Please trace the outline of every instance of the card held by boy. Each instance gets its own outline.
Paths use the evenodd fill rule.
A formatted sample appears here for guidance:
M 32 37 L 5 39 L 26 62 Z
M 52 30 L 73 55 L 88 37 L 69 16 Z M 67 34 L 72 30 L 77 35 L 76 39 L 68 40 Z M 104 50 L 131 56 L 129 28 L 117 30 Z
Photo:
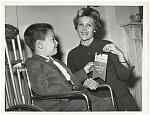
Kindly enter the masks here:
M 106 77 L 106 73 L 107 61 L 108 55 L 106 54 L 99 54 L 95 53 L 94 67 L 92 79 L 93 77 L 93 79 L 99 77 L 103 80 L 105 81 Z

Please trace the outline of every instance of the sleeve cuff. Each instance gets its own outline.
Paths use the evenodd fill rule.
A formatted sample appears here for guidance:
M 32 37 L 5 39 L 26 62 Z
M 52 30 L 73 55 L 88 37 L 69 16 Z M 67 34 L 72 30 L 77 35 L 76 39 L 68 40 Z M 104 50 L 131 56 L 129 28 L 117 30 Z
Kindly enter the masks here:
M 128 79 L 135 67 L 136 66 L 132 66 L 128 68 L 121 64 L 117 70 L 118 76 L 120 80 L 126 81 Z
M 80 82 L 82 82 L 88 78 L 88 77 L 84 69 L 82 69 L 78 71 L 75 73 L 76 78 L 77 77 Z

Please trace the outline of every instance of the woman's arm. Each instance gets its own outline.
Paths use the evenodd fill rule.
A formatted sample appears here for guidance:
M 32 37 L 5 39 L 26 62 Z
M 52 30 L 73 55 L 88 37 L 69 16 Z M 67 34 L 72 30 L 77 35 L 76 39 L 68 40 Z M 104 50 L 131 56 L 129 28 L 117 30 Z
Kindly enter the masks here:
M 92 90 L 96 89 L 98 85 L 98 83 L 94 80 L 90 78 L 88 80 L 88 78 L 87 74 L 91 72 L 92 71 L 93 71 L 92 65 L 93 67 L 93 62 L 91 62 L 87 63 L 83 69 L 79 70 L 77 70 L 75 65 L 74 62 L 74 61 L 71 54 L 69 52 L 67 60 L 67 64 L 70 69 L 74 74 L 78 80 L 82 83 L 83 83 L 83 87 L 84 86 L 91 89 Z
M 71 71 L 76 77 L 79 81 L 81 83 L 88 78 L 88 77 L 85 70 L 84 69 L 84 68 L 80 70 L 79 71 L 76 67 L 76 65 L 73 58 L 74 58 L 74 55 L 71 53 L 69 53 L 67 59 L 67 65 Z
M 130 74 L 133 69 L 133 67 L 129 67 L 128 64 L 127 60 L 126 60 L 122 51 L 116 46 L 112 43 L 111 44 L 107 44 L 103 47 L 103 51 L 108 52 L 110 52 L 109 56 L 111 60 L 112 60 L 115 65 L 115 66 L 117 69 L 117 74 L 119 79 L 122 80 L 127 80 Z

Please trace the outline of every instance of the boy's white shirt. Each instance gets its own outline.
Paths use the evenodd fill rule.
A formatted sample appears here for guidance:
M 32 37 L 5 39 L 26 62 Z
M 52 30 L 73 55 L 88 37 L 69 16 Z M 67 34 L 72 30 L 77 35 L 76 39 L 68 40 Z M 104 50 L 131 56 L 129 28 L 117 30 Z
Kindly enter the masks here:
M 42 55 L 41 55 L 39 56 L 46 58 L 48 61 L 49 59 L 50 58 Z

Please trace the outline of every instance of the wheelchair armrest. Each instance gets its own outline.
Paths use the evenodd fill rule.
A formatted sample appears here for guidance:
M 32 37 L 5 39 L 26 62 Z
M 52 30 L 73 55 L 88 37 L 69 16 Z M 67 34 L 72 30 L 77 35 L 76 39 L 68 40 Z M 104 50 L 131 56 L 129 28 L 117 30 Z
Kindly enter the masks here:
M 97 88 L 104 88 L 102 87 L 112 88 L 107 84 L 101 84 L 97 86 L 99 87 Z
M 50 95 L 46 95 L 34 96 L 30 98 L 33 100 L 41 100 L 56 99 L 63 99 L 78 98 L 84 98 L 85 101 L 87 106 L 88 111 L 92 111 L 90 109 L 89 99 L 87 95 L 80 91 L 74 91 L 64 94 L 58 94 Z
M 79 91 L 78 91 L 73 92 L 75 91 L 64 94 L 54 94 L 48 95 L 50 94 L 44 95 L 35 96 L 31 97 L 33 100 L 40 100 L 53 99 L 64 99 L 73 97 L 77 96 L 78 97 L 82 97 L 82 93 Z
M 108 88 L 110 92 L 111 98 L 113 105 L 114 106 L 116 106 L 114 99 L 112 88 L 107 84 L 100 84 L 100 86 L 99 84 L 97 88 Z

